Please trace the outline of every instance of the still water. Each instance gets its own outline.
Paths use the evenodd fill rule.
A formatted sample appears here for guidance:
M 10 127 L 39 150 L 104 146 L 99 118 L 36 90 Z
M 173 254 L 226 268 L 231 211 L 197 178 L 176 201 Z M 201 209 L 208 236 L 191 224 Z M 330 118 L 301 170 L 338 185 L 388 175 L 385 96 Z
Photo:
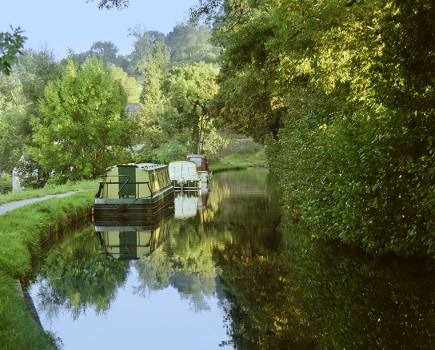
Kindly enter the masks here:
M 277 246 L 277 226 L 279 222 L 279 208 L 273 198 L 273 185 L 267 170 L 252 170 L 215 174 L 209 189 L 198 196 L 191 193 L 176 197 L 175 209 L 162 216 L 160 222 L 152 227 L 146 227 L 124 223 L 122 227 L 100 227 L 92 225 L 67 236 L 51 248 L 30 286 L 29 290 L 44 329 L 53 333 L 62 343 L 64 349 L 112 349 L 131 346 L 153 349 L 217 349 L 231 340 L 226 319 L 230 303 L 226 297 L 219 277 L 222 273 L 214 255 L 235 239 L 252 239 L 256 236 L 268 237 Z
M 155 227 L 134 227 L 126 225 L 116 232 L 115 227 L 88 227 L 64 237 L 50 249 L 29 283 L 29 289 L 44 327 L 62 341 L 65 349 L 111 349 L 133 346 L 143 349 L 205 349 L 232 348 L 241 350 L 328 349 L 435 349 L 435 269 L 433 261 L 421 258 L 401 258 L 394 255 L 375 257 L 334 241 L 326 242 L 312 237 L 292 216 L 293 207 L 282 208 L 280 191 L 271 175 L 265 170 L 250 170 L 215 174 L 210 192 L 199 197 L 186 195 L 175 199 L 175 211 L 163 217 Z

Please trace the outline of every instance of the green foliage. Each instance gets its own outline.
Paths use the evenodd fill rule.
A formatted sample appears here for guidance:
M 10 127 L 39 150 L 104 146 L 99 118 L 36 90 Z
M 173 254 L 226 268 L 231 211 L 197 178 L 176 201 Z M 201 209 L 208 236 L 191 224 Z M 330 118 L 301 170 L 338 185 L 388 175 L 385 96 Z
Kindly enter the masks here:
M 35 161 L 32 155 L 26 152 L 20 159 L 17 163 L 14 169 L 16 174 L 20 180 L 20 186 L 25 188 L 30 187 L 34 189 L 41 188 L 46 184 L 49 177 L 49 175 L 37 161 Z
M 100 0 L 98 6 L 100 10 L 105 8 L 106 9 L 110 9 L 115 8 L 119 10 L 121 10 L 128 7 L 129 5 L 129 0 Z M 96 1 L 94 0 L 86 0 L 86 3 Z
M 154 150 L 153 155 L 153 159 L 158 163 L 167 164 L 172 161 L 185 159 L 186 155 L 189 153 L 187 147 L 183 144 L 176 140 L 172 139 L 167 142 L 161 144 L 158 148 Z
M 180 67 L 184 64 L 192 65 L 200 62 L 211 63 L 217 60 L 220 50 L 217 46 L 213 46 L 210 42 L 211 35 L 209 29 L 205 26 L 195 26 L 181 23 L 176 25 L 173 29 L 165 38 L 165 43 L 170 49 L 170 60 L 169 67 Z
M 434 62 L 435 42 L 433 38 L 435 7 L 429 2 L 421 0 L 411 2 L 399 0 L 354 1 L 336 0 L 332 1 L 297 0 L 253 1 L 237 0 L 226 2 L 209 0 L 197 8 L 197 14 L 216 15 L 214 25 L 214 39 L 225 49 L 218 81 L 221 87 L 213 102 L 212 114 L 224 126 L 236 128 L 242 127 L 257 140 L 267 141 L 269 162 L 283 184 L 285 193 L 301 204 L 303 217 L 316 236 L 339 238 L 373 253 L 382 254 L 391 251 L 405 255 L 433 253 L 433 227 L 435 212 L 432 180 L 433 176 L 434 92 Z
M 144 116 L 149 118 L 155 115 L 160 107 L 161 109 L 164 98 L 162 94 L 162 87 L 165 76 L 165 67 L 167 60 L 164 56 L 161 48 L 160 43 L 155 43 L 152 49 L 152 52 L 147 61 L 144 76 L 144 80 L 142 85 L 142 89 L 139 100 L 143 105 L 143 112 Z
M 22 48 L 27 37 L 20 35 L 24 32 L 18 27 L 14 29 L 11 25 L 12 33 L 6 32 L 0 32 L 0 72 L 10 76 L 12 68 L 17 61 L 18 60 L 17 56 L 23 53 L 19 50 Z
M 174 68 L 169 72 L 171 76 L 165 83 L 164 89 L 165 95 L 168 100 L 168 104 L 172 109 L 167 117 L 171 124 L 177 129 L 184 130 L 188 130 L 192 139 L 192 152 L 200 153 L 200 145 L 203 145 L 206 134 L 209 132 L 211 121 L 209 114 L 209 105 L 211 98 L 217 93 L 217 86 L 215 80 L 217 72 L 203 62 L 190 66 L 186 65 L 179 68 Z
M 4 195 L 11 191 L 12 191 L 12 177 L 10 174 L 3 172 L 0 176 L 0 194 Z
M 33 118 L 34 138 L 38 146 L 33 152 L 35 158 L 48 170 L 54 170 L 56 174 L 63 174 L 67 173 L 70 179 L 75 180 L 82 178 L 90 179 L 100 175 L 107 166 L 116 162 L 125 155 L 125 148 L 131 144 L 131 133 L 134 121 L 125 115 L 126 96 L 122 87 L 115 79 L 103 62 L 95 58 L 91 58 L 82 66 L 77 66 L 70 60 L 62 78 L 58 82 L 49 84 L 45 93 L 45 99 L 41 101 L 40 106 L 41 113 L 45 116 L 42 121 Z
M 129 74 L 138 78 L 140 78 L 145 71 L 147 66 L 148 61 L 152 56 L 155 44 L 159 43 L 161 49 L 164 56 L 169 56 L 169 50 L 166 46 L 163 41 L 165 36 L 163 33 L 156 31 L 147 31 L 146 28 L 139 25 L 137 25 L 132 28 L 129 28 L 129 34 L 127 34 L 135 39 L 133 44 L 134 48 L 130 56 Z
M 119 82 L 123 88 L 127 96 L 127 101 L 130 103 L 139 103 L 139 90 L 136 85 L 136 79 L 128 77 L 128 74 L 121 69 L 123 68 L 112 66 L 108 66 L 115 80 Z

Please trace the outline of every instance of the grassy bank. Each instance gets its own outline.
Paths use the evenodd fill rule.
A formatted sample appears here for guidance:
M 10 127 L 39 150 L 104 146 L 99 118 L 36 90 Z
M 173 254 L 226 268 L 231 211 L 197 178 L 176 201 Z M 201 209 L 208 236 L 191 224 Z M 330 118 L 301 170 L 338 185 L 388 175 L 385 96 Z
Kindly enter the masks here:
M 95 193 L 98 188 L 98 182 L 101 180 L 85 180 L 77 182 L 69 182 L 64 185 L 53 186 L 55 185 L 47 185 L 43 188 L 39 189 L 33 189 L 29 188 L 21 191 L 16 191 L 10 192 L 4 195 L 0 195 L 0 205 L 2 204 L 20 200 L 42 197 L 48 195 L 52 195 L 64 193 L 71 191 L 79 191 L 86 190 L 95 189 Z
M 54 198 L 32 204 L 10 211 L 0 217 L 1 224 L 0 229 L 0 349 L 53 349 L 53 339 L 34 323 L 30 312 L 24 299 L 20 297 L 14 287 L 15 279 L 23 279 L 31 270 L 33 263 L 42 254 L 41 245 L 53 232 L 67 226 L 72 220 L 83 217 L 92 205 L 95 191 L 88 191 L 77 193 L 60 199 Z M 45 193 L 40 195 L 59 193 L 83 188 L 78 187 L 63 187 L 52 193 Z
M 222 158 L 209 158 L 209 167 L 212 172 L 217 172 L 229 170 L 238 170 L 245 169 L 248 167 L 263 167 L 267 166 L 267 161 L 266 154 L 265 150 L 263 146 L 256 144 L 241 148 L 227 155 Z

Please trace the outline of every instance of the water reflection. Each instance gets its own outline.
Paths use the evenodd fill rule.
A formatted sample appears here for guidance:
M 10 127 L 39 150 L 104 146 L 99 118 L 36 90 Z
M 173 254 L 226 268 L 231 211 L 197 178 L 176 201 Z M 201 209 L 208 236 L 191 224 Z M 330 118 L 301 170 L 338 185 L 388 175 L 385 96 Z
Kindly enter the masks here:
M 71 349 L 93 347 L 76 343 L 81 339 L 94 338 L 98 331 L 106 335 L 93 348 L 125 346 L 143 346 L 143 335 L 152 335 L 149 346 L 154 349 L 218 349 L 220 344 L 243 350 L 262 349 L 433 349 L 434 329 L 435 281 L 433 261 L 387 257 L 374 257 L 332 241 L 327 243 L 311 239 L 309 233 L 293 223 L 288 207 L 281 216 L 280 191 L 267 171 L 249 171 L 215 174 L 212 189 L 203 199 L 198 196 L 186 196 L 193 204 L 186 209 L 176 202 L 174 210 L 154 223 L 101 222 L 61 239 L 41 263 L 32 294 L 43 324 L 55 319 L 52 328 Z M 88 336 L 84 326 L 77 330 L 74 325 L 85 324 L 92 321 Z M 176 334 L 177 344 L 171 344 L 169 334 Z M 117 343 L 121 331 L 125 336 Z
M 220 278 L 229 306 L 225 308 L 227 329 L 231 337 L 230 345 L 237 349 L 434 349 L 435 293 L 434 261 L 416 258 L 400 258 L 396 256 L 376 257 L 364 253 L 358 249 L 345 246 L 336 242 L 324 242 L 310 239 L 308 232 L 285 221 L 280 224 L 283 235 L 278 248 L 260 236 L 254 237 L 241 234 L 235 236 L 223 246 L 214 248 L 214 258 L 221 270 Z
M 126 316 L 129 320 L 141 320 L 142 328 L 161 342 L 151 346 L 156 349 L 176 348 L 181 349 L 217 349 L 222 341 L 230 341 L 222 326 L 222 310 L 232 309 L 221 282 L 224 272 L 214 252 L 237 240 L 252 240 L 251 246 L 264 245 L 266 250 L 276 250 L 279 246 L 279 235 L 275 229 L 279 222 L 279 203 L 271 191 L 272 187 L 267 171 L 249 171 L 230 174 L 218 174 L 213 178 L 213 191 L 202 192 L 197 196 L 189 196 L 194 204 L 191 211 L 176 205 L 172 213 L 184 213 L 177 217 L 173 214 L 163 218 L 154 224 L 141 222 L 115 221 L 96 222 L 86 230 L 72 234 L 57 243 L 48 253 L 38 272 L 33 273 L 39 277 L 30 281 L 33 297 L 44 326 L 52 322 L 50 329 L 65 341 L 66 349 L 83 348 L 78 342 L 85 337 L 91 338 L 86 327 L 80 325 L 92 322 L 92 332 L 103 332 L 108 336 L 103 340 L 99 339 L 98 347 L 114 347 L 118 340 L 110 335 L 134 330 L 134 326 L 125 327 Z M 175 347 L 168 345 L 171 338 L 158 324 L 170 324 L 173 319 L 185 321 L 171 327 L 171 333 L 177 333 L 178 342 Z M 125 338 L 134 346 L 142 344 L 144 338 L 131 335 Z M 177 310 L 164 318 L 165 310 Z M 155 316 L 149 320 L 142 317 L 151 314 Z M 180 306 L 186 304 L 188 308 L 184 312 Z M 123 316 L 113 316 L 121 310 Z
M 128 263 L 114 259 L 109 259 L 105 256 L 100 254 L 102 251 L 98 237 L 95 235 L 94 228 L 91 226 L 81 232 L 64 240 L 56 249 L 52 249 L 46 258 L 37 278 L 38 290 L 38 298 L 37 308 L 39 313 L 44 313 L 49 321 L 59 317 L 64 310 L 71 314 L 73 319 L 77 319 L 80 314 L 85 313 L 88 308 L 94 309 L 97 314 L 101 314 L 108 310 L 116 295 L 117 289 L 123 285 L 127 277 L 129 268 Z
M 140 222 L 137 220 L 123 220 L 123 222 L 118 221 L 114 223 L 94 221 L 95 231 L 99 238 L 105 254 L 111 257 L 116 257 L 121 260 L 126 260 L 137 259 L 149 255 L 158 248 L 161 244 L 165 242 L 169 236 L 171 222 L 174 215 L 174 210 L 168 208 L 156 215 L 151 222 L 148 218 L 147 222 Z

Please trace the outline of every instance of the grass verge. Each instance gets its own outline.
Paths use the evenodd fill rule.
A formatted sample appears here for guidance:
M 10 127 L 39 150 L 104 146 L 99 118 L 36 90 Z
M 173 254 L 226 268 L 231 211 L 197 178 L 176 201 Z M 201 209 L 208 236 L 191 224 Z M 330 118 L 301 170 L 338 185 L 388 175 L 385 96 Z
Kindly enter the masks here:
M 15 191 L 8 193 L 4 195 L 0 195 L 0 205 L 6 203 L 27 199 L 36 198 L 42 197 L 48 195 L 52 195 L 64 193 L 71 191 L 79 191 L 93 189 L 97 192 L 99 180 L 85 180 L 77 182 L 68 182 L 67 184 L 54 186 L 55 185 L 47 185 L 43 188 L 39 189 L 33 189 L 29 188 L 21 191 Z
M 52 198 L 25 206 L 6 213 L 0 216 L 0 343 L 0 349 L 8 350 L 33 349 L 54 349 L 54 339 L 34 323 L 25 300 L 14 289 L 15 279 L 22 279 L 30 272 L 34 260 L 42 255 L 41 243 L 49 237 L 52 232 L 67 227 L 73 218 L 80 218 L 84 216 L 92 205 L 94 197 L 94 191 L 78 192 L 78 193 L 62 198 Z M 67 190 L 78 189 L 74 187 Z
M 214 158 L 209 159 L 209 167 L 212 172 L 217 172 L 229 170 L 240 170 L 245 169 L 248 167 L 265 167 L 267 164 L 266 152 L 263 146 L 257 144 L 253 146 L 241 149 L 233 153 L 226 156 L 222 159 Z

